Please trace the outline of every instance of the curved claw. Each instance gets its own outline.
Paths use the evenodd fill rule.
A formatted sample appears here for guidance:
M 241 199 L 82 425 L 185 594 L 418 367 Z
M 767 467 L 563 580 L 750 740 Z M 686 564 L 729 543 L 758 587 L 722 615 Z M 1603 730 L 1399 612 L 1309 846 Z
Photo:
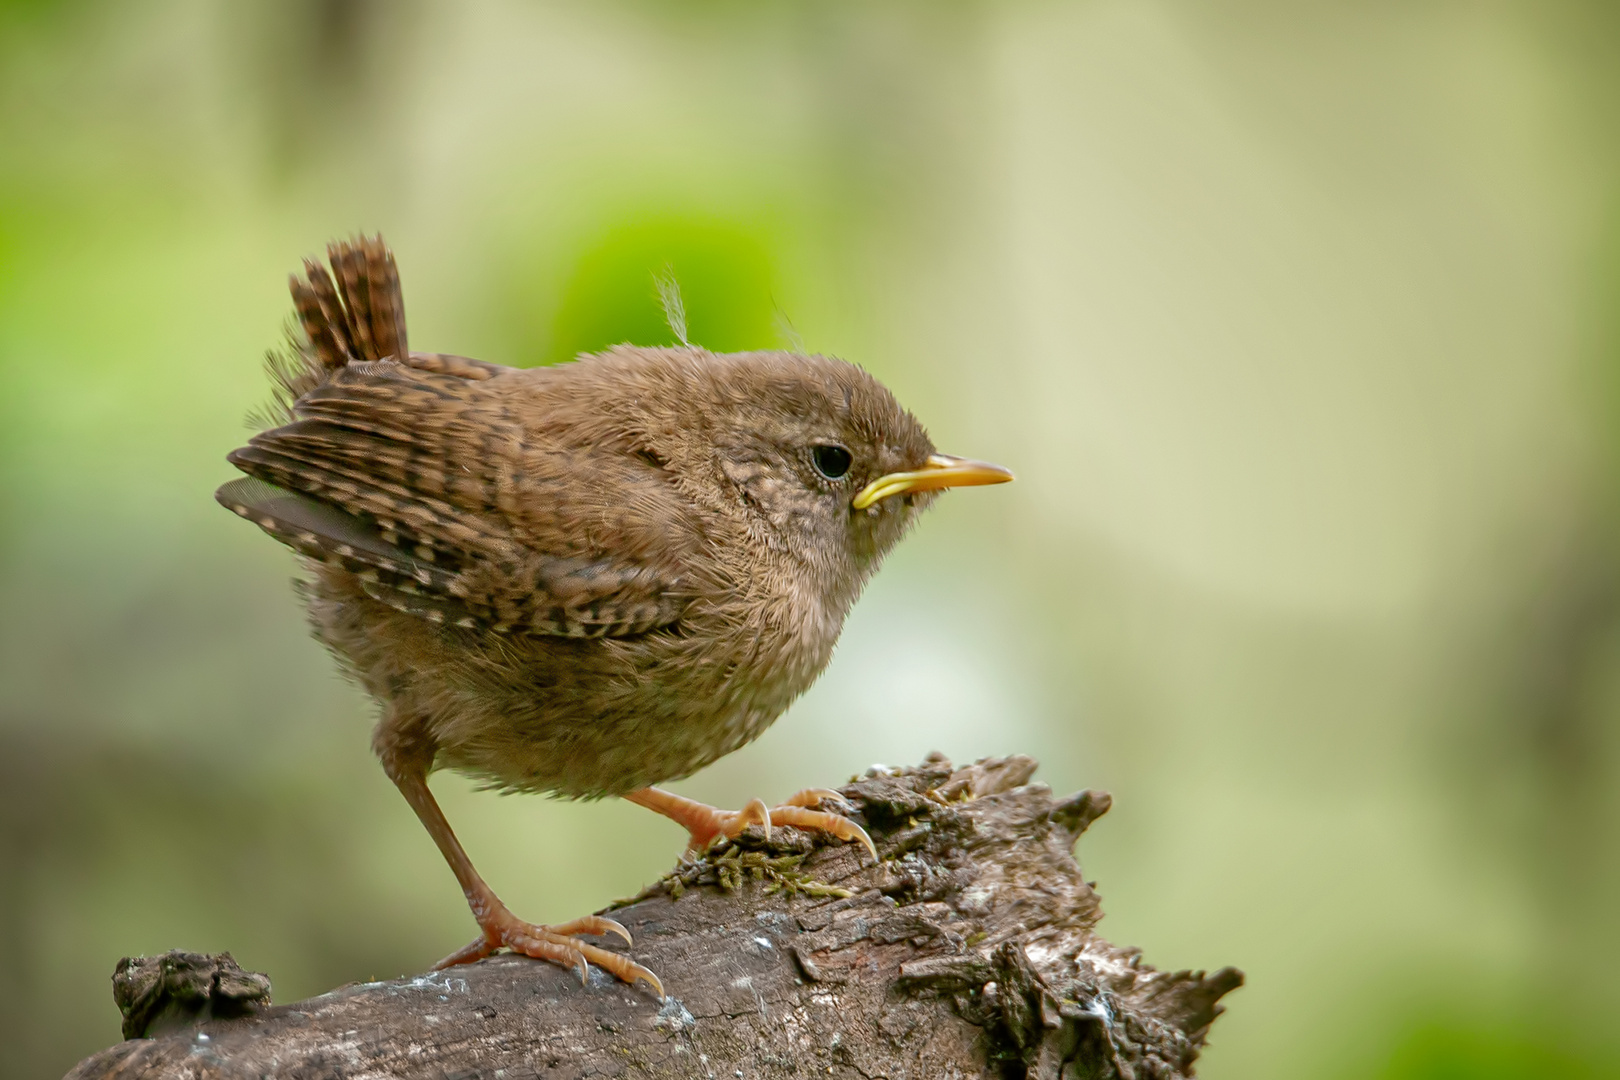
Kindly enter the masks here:
M 578 918 L 567 923 L 546 927 L 554 933 L 569 937 L 585 934 L 596 936 L 603 936 L 613 934 L 619 937 L 628 945 L 634 945 L 633 940 L 628 930 L 620 922 L 600 916 L 591 915 Z
M 772 813 L 761 798 L 756 797 L 749 802 L 738 814 L 732 826 L 726 830 L 729 835 L 735 836 L 751 823 L 761 825 L 766 842 L 771 839 L 772 827 Z
M 661 982 L 655 974 L 641 965 L 636 965 L 637 969 L 634 973 L 633 985 L 636 980 L 647 982 L 662 1002 L 666 997 Z
M 652 971 L 620 954 L 612 953 L 581 942 L 578 946 L 582 961 L 588 959 L 623 982 L 633 985 L 638 981 L 645 982 L 656 992 L 661 1000 L 665 996 L 661 982 Z
M 879 861 L 874 843 L 864 829 L 852 820 L 835 814 L 789 806 L 781 806 L 771 812 L 776 825 L 789 825 L 803 828 L 819 830 L 846 841 L 859 841 L 865 846 L 875 862 Z
M 854 834 L 844 839 L 858 840 L 865 846 L 875 863 L 881 862 L 873 841 L 867 832 L 858 824 L 848 819 L 843 819 L 847 824 L 848 829 Z

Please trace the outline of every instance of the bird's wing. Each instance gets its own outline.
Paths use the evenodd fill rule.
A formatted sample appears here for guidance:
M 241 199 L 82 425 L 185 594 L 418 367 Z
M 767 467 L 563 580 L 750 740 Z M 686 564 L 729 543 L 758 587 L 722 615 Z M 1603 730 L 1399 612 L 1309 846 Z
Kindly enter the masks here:
M 373 598 L 436 623 L 578 637 L 634 635 L 675 621 L 688 604 L 688 559 L 703 543 L 694 512 L 657 464 L 610 448 L 560 446 L 514 414 L 514 380 L 524 383 L 525 373 L 460 357 L 406 352 L 403 364 L 394 358 L 406 343 L 394 262 L 378 240 L 336 246 L 331 256 L 338 286 L 312 263 L 292 290 L 305 332 L 306 379 L 292 408 L 292 422 L 261 433 L 228 458 L 249 477 L 225 484 L 217 499 L 302 554 L 352 570 Z
M 606 449 L 547 447 L 510 414 L 505 396 L 487 391 L 482 382 L 389 364 L 350 364 L 298 401 L 294 422 L 256 436 L 228 459 L 251 477 L 221 487 L 219 501 L 307 556 L 336 563 L 357 573 L 373 598 L 437 622 L 567 636 L 616 636 L 641 633 L 679 618 L 689 596 L 684 566 L 702 542 L 691 508 L 654 463 Z

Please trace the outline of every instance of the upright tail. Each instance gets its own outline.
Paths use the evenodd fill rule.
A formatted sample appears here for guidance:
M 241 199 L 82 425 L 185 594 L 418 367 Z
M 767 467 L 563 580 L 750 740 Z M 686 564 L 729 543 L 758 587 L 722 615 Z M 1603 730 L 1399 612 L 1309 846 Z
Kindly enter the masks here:
M 267 368 L 275 387 L 273 404 L 252 419 L 268 429 L 291 421 L 293 403 L 351 362 L 373 362 L 390 358 L 407 363 L 409 355 L 402 292 L 395 258 L 380 236 L 363 237 L 331 243 L 326 250 L 332 273 L 315 260 L 304 260 L 304 277 L 290 276 L 289 286 L 299 321 L 288 350 L 267 355 Z

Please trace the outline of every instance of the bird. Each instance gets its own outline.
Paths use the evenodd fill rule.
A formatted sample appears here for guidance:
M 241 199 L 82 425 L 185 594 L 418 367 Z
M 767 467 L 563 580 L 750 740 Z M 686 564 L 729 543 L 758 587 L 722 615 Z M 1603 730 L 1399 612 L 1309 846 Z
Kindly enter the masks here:
M 329 243 L 326 266 L 311 258 L 288 280 L 295 311 L 287 346 L 267 354 L 275 397 L 256 434 L 226 457 L 243 475 L 220 486 L 216 500 L 298 554 L 306 574 L 297 583 L 314 634 L 379 707 L 371 748 L 454 872 L 480 930 L 476 940 L 438 962 L 441 969 L 508 950 L 588 974 L 589 964 L 664 996 L 659 976 L 626 955 L 580 939 L 616 935 L 633 945 L 623 925 L 599 915 L 547 927 L 517 919 L 478 874 L 427 785 L 432 770 L 450 768 L 496 790 L 575 799 L 622 797 L 684 825 L 692 854 L 751 825 L 812 829 L 876 852 L 864 831 L 847 817 L 814 808 L 837 793 L 809 788 L 772 807 L 756 797 L 741 811 L 718 810 L 655 786 L 687 776 L 758 737 L 826 668 L 848 612 L 879 563 L 944 488 L 1011 481 L 1006 468 L 937 452 L 921 424 L 865 369 L 833 357 L 776 351 L 714 353 L 695 346 L 616 346 L 554 366 L 509 367 L 456 355 L 410 351 L 397 260 L 381 235 Z

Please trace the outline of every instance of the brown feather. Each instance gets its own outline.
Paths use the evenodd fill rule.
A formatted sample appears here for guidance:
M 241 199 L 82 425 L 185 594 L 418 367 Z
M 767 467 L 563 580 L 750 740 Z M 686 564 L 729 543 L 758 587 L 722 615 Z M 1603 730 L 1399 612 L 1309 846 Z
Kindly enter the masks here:
M 306 280 L 301 281 L 295 276 L 290 279 L 290 288 L 302 328 L 325 374 L 339 369 L 354 356 L 339 300 L 330 278 L 319 263 L 306 259 L 304 265 Z
M 283 391 L 293 392 L 290 412 L 229 457 L 249 478 L 223 486 L 219 499 L 310 561 L 307 601 L 317 634 L 385 708 L 375 743 L 384 755 L 402 741 L 433 747 L 437 761 L 504 788 L 600 797 L 683 776 L 757 736 L 824 668 L 847 612 L 868 576 L 932 496 L 888 500 L 858 514 L 850 511 L 851 494 L 877 475 L 921 467 L 933 450 L 922 428 L 868 374 L 838 360 L 778 353 L 711 354 L 695 348 L 614 350 L 555 368 L 515 369 L 448 354 L 408 352 L 397 266 L 379 238 L 332 244 L 329 273 L 310 263 L 292 288 L 301 334 Z M 820 440 L 845 445 L 857 464 L 837 481 L 817 476 L 809 451 Z

